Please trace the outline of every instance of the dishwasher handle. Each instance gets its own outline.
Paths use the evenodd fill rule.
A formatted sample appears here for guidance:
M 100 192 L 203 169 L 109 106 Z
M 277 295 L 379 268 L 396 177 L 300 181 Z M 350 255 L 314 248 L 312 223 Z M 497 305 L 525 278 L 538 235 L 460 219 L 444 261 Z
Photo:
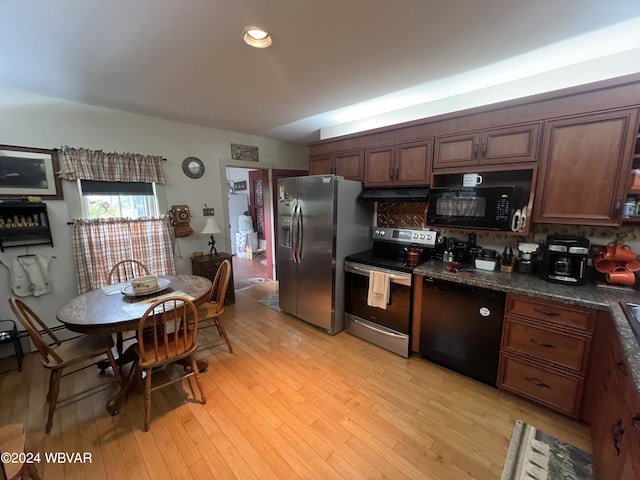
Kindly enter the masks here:
M 427 289 L 436 290 L 453 295 L 463 296 L 474 295 L 476 291 L 475 287 L 467 285 L 435 279 L 431 277 L 425 277 L 424 282 L 425 283 L 424 288 Z
M 493 300 L 499 300 L 504 301 L 505 293 L 500 291 L 449 281 L 446 280 L 436 279 L 432 277 L 424 277 L 424 290 L 436 290 L 446 294 L 458 296 L 462 297 L 489 298 Z

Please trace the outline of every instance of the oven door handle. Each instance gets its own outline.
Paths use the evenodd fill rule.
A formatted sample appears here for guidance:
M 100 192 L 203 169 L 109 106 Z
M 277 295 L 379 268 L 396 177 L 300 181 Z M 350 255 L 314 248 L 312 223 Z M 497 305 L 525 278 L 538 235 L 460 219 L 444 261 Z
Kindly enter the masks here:
M 411 287 L 411 274 L 402 274 L 394 273 L 388 270 L 372 267 L 362 267 L 351 262 L 345 262 L 345 272 L 353 273 L 364 276 L 369 277 L 371 271 L 378 271 L 383 272 L 388 274 L 390 280 L 395 283 Z

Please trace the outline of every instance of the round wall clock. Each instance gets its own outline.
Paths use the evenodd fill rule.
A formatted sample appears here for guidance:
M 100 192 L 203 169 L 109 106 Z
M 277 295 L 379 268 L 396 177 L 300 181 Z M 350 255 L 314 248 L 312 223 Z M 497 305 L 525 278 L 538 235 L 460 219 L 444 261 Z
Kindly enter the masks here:
M 184 174 L 191 178 L 200 178 L 204 173 L 205 168 L 202 162 L 199 158 L 195 157 L 188 157 L 183 160 L 182 165 L 182 169 Z

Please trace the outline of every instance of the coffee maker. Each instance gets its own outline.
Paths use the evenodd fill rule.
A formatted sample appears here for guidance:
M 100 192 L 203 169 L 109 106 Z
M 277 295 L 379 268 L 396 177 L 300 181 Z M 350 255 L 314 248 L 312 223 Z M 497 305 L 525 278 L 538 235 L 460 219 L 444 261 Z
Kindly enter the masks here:
M 582 285 L 586 283 L 587 265 L 589 254 L 589 241 L 586 237 L 563 235 L 548 235 L 546 241 L 542 266 L 540 273 L 541 278 L 550 282 L 572 285 Z
M 540 250 L 540 244 L 533 242 L 518 242 L 519 257 L 516 260 L 516 270 L 520 273 L 532 274 L 536 273 L 537 267 L 537 255 Z

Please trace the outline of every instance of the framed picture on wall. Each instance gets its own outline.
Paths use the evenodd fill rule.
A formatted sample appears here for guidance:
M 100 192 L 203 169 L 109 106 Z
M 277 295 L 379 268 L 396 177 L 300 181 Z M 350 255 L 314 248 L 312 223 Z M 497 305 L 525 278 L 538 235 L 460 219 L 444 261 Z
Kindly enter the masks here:
M 63 199 L 63 195 L 60 178 L 55 174 L 59 169 L 58 150 L 39 149 L 27 147 L 0 145 L 0 197 L 14 197 L 37 196 L 50 200 Z
M 240 181 L 238 182 L 234 182 L 234 191 L 240 191 L 247 190 L 247 182 L 245 181 Z
M 259 155 L 257 146 L 251 146 L 231 143 L 231 155 L 233 160 L 237 160 L 257 162 L 259 161 Z

